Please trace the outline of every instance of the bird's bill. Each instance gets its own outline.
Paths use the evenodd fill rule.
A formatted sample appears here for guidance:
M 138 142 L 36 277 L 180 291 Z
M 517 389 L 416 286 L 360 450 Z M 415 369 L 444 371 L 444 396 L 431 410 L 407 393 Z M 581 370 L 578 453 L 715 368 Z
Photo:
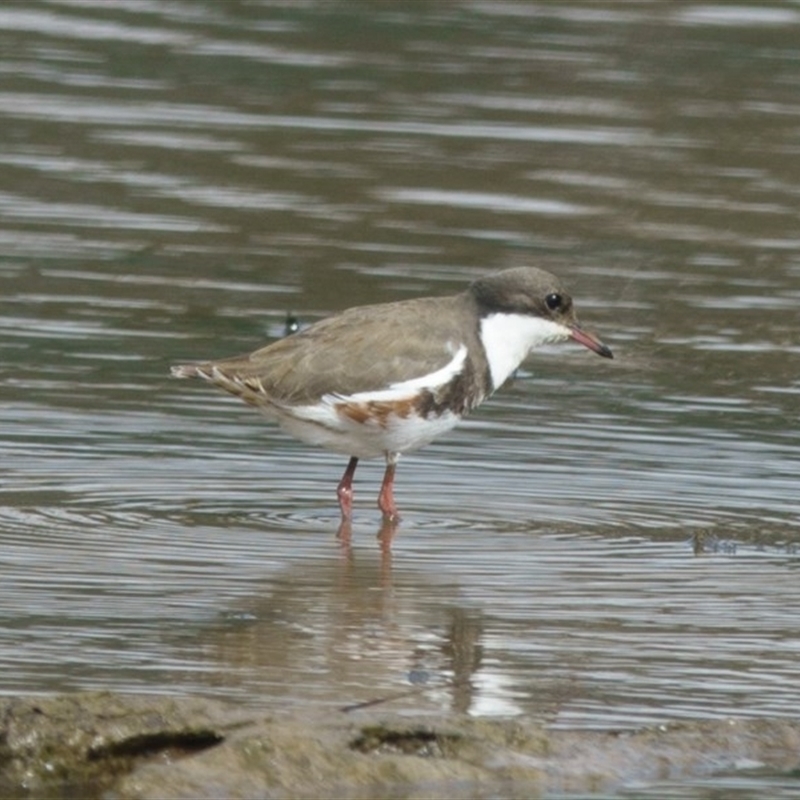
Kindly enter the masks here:
M 577 325 L 570 325 L 570 337 L 575 341 L 583 345 L 594 352 L 603 357 L 609 358 L 613 358 L 613 354 L 610 348 L 604 344 L 593 334 L 586 331 Z

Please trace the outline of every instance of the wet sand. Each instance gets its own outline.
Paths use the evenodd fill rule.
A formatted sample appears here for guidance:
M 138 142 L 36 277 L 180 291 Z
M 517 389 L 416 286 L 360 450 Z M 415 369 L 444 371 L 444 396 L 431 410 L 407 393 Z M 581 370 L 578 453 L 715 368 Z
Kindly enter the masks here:
M 474 719 L 462 715 L 414 717 L 375 708 L 341 711 L 252 714 L 238 706 L 200 699 L 128 696 L 108 693 L 81 693 L 51 697 L 9 699 L 3 702 L 0 738 L 0 794 L 5 797 L 205 798 L 361 797 L 455 798 L 614 794 L 626 787 L 750 772 L 788 774 L 800 768 L 800 722 L 781 720 L 731 720 L 667 725 L 633 731 L 557 731 L 530 717 L 502 720 Z

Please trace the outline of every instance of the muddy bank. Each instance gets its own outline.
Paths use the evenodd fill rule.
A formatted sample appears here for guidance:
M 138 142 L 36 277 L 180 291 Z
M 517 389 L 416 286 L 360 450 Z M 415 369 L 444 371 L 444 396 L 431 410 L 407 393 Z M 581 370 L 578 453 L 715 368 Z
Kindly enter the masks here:
M 53 697 L 6 700 L 0 706 L 0 797 L 106 796 L 120 798 L 230 797 L 234 798 L 343 797 L 533 797 L 543 794 L 612 792 L 626 785 L 697 778 L 739 770 L 766 769 L 776 774 L 796 771 L 800 765 L 800 721 L 738 720 L 682 724 L 630 732 L 555 732 L 533 719 L 490 720 L 461 717 L 417 718 L 376 711 L 258 714 L 230 705 L 202 700 L 120 696 L 102 692 Z

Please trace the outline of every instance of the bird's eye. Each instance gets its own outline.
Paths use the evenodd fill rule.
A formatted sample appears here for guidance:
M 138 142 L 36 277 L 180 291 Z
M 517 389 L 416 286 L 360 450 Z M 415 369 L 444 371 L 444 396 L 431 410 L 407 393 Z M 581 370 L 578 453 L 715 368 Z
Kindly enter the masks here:
M 564 301 L 562 295 L 557 293 L 549 293 L 545 298 L 545 303 L 548 309 L 552 311 L 555 311 L 562 308 L 564 304 Z

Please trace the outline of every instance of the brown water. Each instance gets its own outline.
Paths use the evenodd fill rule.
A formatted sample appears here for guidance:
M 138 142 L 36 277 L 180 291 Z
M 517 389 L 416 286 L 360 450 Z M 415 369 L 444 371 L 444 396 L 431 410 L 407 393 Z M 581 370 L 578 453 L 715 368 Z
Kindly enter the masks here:
M 7 694 L 92 688 L 227 696 L 254 705 L 344 705 L 416 690 L 388 708 L 459 709 L 474 714 L 543 714 L 557 726 L 621 728 L 676 719 L 796 715 L 800 696 L 800 477 L 800 344 L 797 309 L 800 298 L 800 7 L 796 3 L 550 2 L 258 2 L 54 0 L 4 3 L 0 9 L 0 464 L 0 691 Z M 173 361 L 245 352 L 280 334 L 289 310 L 307 323 L 349 305 L 456 291 L 484 271 L 524 263 L 546 266 L 568 282 L 584 321 L 615 350 L 613 363 L 571 346 L 536 353 L 514 381 L 448 438 L 402 460 L 396 494 L 405 516 L 389 561 L 375 544 L 380 463 L 359 467 L 352 551 L 339 547 L 334 490 L 345 460 L 292 441 L 243 406 L 204 386 L 170 380 Z

